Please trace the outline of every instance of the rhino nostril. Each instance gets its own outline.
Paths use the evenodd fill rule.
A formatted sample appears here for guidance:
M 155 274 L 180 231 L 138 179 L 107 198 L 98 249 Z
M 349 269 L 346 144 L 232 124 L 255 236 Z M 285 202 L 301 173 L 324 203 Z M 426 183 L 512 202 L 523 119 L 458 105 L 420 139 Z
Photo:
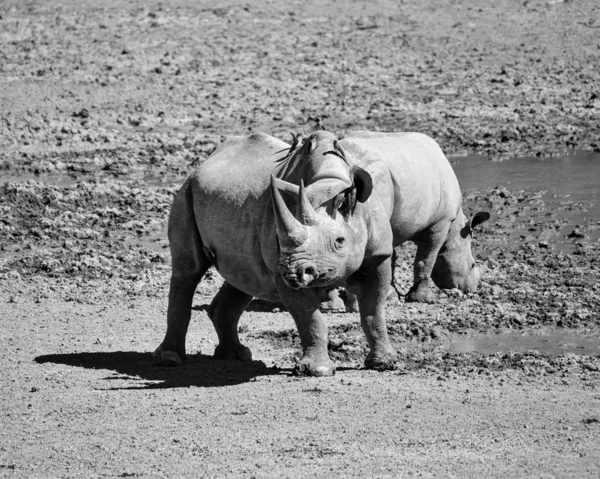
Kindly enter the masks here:
M 307 275 L 314 277 L 316 276 L 316 270 L 313 266 L 309 266 L 304 269 L 304 274 Z
M 302 266 L 298 268 L 296 272 L 298 280 L 303 283 L 308 284 L 317 277 L 317 268 L 312 265 L 308 265 L 306 266 Z

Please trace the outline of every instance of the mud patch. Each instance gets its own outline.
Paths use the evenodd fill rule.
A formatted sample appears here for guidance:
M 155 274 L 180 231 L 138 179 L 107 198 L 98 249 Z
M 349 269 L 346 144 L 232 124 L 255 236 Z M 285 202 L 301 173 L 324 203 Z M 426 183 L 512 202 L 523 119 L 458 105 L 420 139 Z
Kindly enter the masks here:
M 520 342 L 515 335 L 504 335 L 484 341 L 481 337 L 476 337 L 468 343 L 464 340 L 449 341 L 433 337 L 422 341 L 410 339 L 410 335 L 402 334 L 392 328 L 390 332 L 390 340 L 397 351 L 399 360 L 396 369 L 406 372 L 410 371 L 435 370 L 462 374 L 471 373 L 479 374 L 485 371 L 513 369 L 524 370 L 533 374 L 551 374 L 576 370 L 583 372 L 600 372 L 600 354 L 598 354 L 598 343 L 594 344 L 573 331 L 564 331 L 542 336 L 547 340 L 541 339 L 533 341 L 529 335 Z M 368 347 L 360 326 L 352 324 L 330 328 L 328 348 L 330 356 L 342 368 L 362 366 L 368 352 Z M 278 332 L 266 331 L 249 335 L 253 339 L 267 340 L 273 348 L 296 350 L 289 357 L 301 357 L 301 349 L 299 337 L 295 329 Z M 588 350 L 581 347 L 582 343 L 586 343 Z M 565 346 L 567 338 L 571 343 Z M 570 353 L 572 348 L 577 354 Z

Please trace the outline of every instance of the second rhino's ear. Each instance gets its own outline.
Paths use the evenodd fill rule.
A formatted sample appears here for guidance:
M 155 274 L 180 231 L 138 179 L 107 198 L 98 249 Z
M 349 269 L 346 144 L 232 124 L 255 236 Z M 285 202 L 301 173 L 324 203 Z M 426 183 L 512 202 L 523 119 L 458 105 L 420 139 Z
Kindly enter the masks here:
M 469 226 L 472 231 L 475 228 L 479 225 L 486 221 L 490 218 L 490 213 L 484 211 L 480 211 L 480 212 L 475 213 L 470 222 Z
M 354 184 L 356 188 L 356 198 L 358 202 L 364 203 L 370 196 L 372 192 L 373 188 L 373 181 L 371 175 L 365 170 L 360 167 L 355 165 L 351 167 L 350 173 Z

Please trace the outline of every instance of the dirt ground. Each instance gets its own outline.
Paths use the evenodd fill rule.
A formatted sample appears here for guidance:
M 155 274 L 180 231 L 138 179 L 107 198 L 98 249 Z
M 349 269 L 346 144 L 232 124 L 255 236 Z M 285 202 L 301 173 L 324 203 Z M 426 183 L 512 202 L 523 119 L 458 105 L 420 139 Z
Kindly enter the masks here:
M 464 191 L 467 212 L 484 208 L 493 214 L 475 238 L 474 253 L 488 270 L 477 294 L 441 293 L 437 305 L 416 305 L 393 299 L 387 309 L 389 332 L 400 354 L 397 370 L 378 373 L 361 368 L 367 350 L 357 314 L 329 313 L 331 355 L 339 367 L 332 378 L 296 378 L 290 374 L 300 346 L 292 319 L 280 306 L 255 301 L 242 319 L 239 333 L 256 360 L 248 364 L 212 360 L 216 337 L 202 306 L 210 301 L 222 279 L 213 272 L 198 287 L 188 341 L 189 363 L 177 369 L 153 367 L 150 355 L 164 335 L 170 262 L 164 228 L 173 195 L 186 175 L 228 135 L 260 130 L 289 141 L 291 133 L 312 131 L 319 123 L 342 136 L 348 130 L 421 131 L 434 137 L 451 157 L 477 153 L 494 160 L 517 156 L 553 157 L 582 149 L 600 151 L 600 8 L 594 0 L 495 2 L 442 1 L 164 2 L 71 1 L 27 2 L 8 0 L 0 4 L 0 298 L 1 380 L 0 477 L 366 477 L 598 477 L 600 473 L 600 357 L 574 354 L 548 355 L 533 351 L 490 354 L 448 352 L 443 346 L 449 339 L 477 333 L 577 331 L 584 337 L 596 335 L 600 326 L 600 243 L 592 239 L 600 229 L 600 218 L 586 217 L 563 240 L 573 243 L 569 253 L 557 248 L 553 239 L 567 224 L 566 213 L 585 212 L 589 205 L 567 200 L 550 209 L 540 192 L 499 189 Z M 396 280 L 401 291 L 409 288 L 414 249 L 409 245 L 399 260 Z

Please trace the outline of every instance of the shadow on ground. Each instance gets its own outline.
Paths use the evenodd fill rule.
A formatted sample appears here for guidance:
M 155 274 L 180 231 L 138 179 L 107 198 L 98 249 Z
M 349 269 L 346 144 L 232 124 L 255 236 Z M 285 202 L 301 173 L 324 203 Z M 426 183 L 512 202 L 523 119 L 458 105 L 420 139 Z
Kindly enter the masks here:
M 114 352 L 89 352 L 65 354 L 52 354 L 35 357 L 35 361 L 40 364 L 49 363 L 60 364 L 91 369 L 108 369 L 125 376 L 112 377 L 106 378 L 107 381 L 128 379 L 139 381 L 139 384 L 129 387 L 106 387 L 110 390 L 121 389 L 154 389 L 188 387 L 222 387 L 235 385 L 251 381 L 258 377 L 272 375 L 288 374 L 290 372 L 276 368 L 269 368 L 261 361 L 242 362 L 236 361 L 223 361 L 214 359 L 210 356 L 199 354 L 189 355 L 185 365 L 178 367 L 163 367 L 153 364 L 151 355 L 147 353 L 120 351 Z

